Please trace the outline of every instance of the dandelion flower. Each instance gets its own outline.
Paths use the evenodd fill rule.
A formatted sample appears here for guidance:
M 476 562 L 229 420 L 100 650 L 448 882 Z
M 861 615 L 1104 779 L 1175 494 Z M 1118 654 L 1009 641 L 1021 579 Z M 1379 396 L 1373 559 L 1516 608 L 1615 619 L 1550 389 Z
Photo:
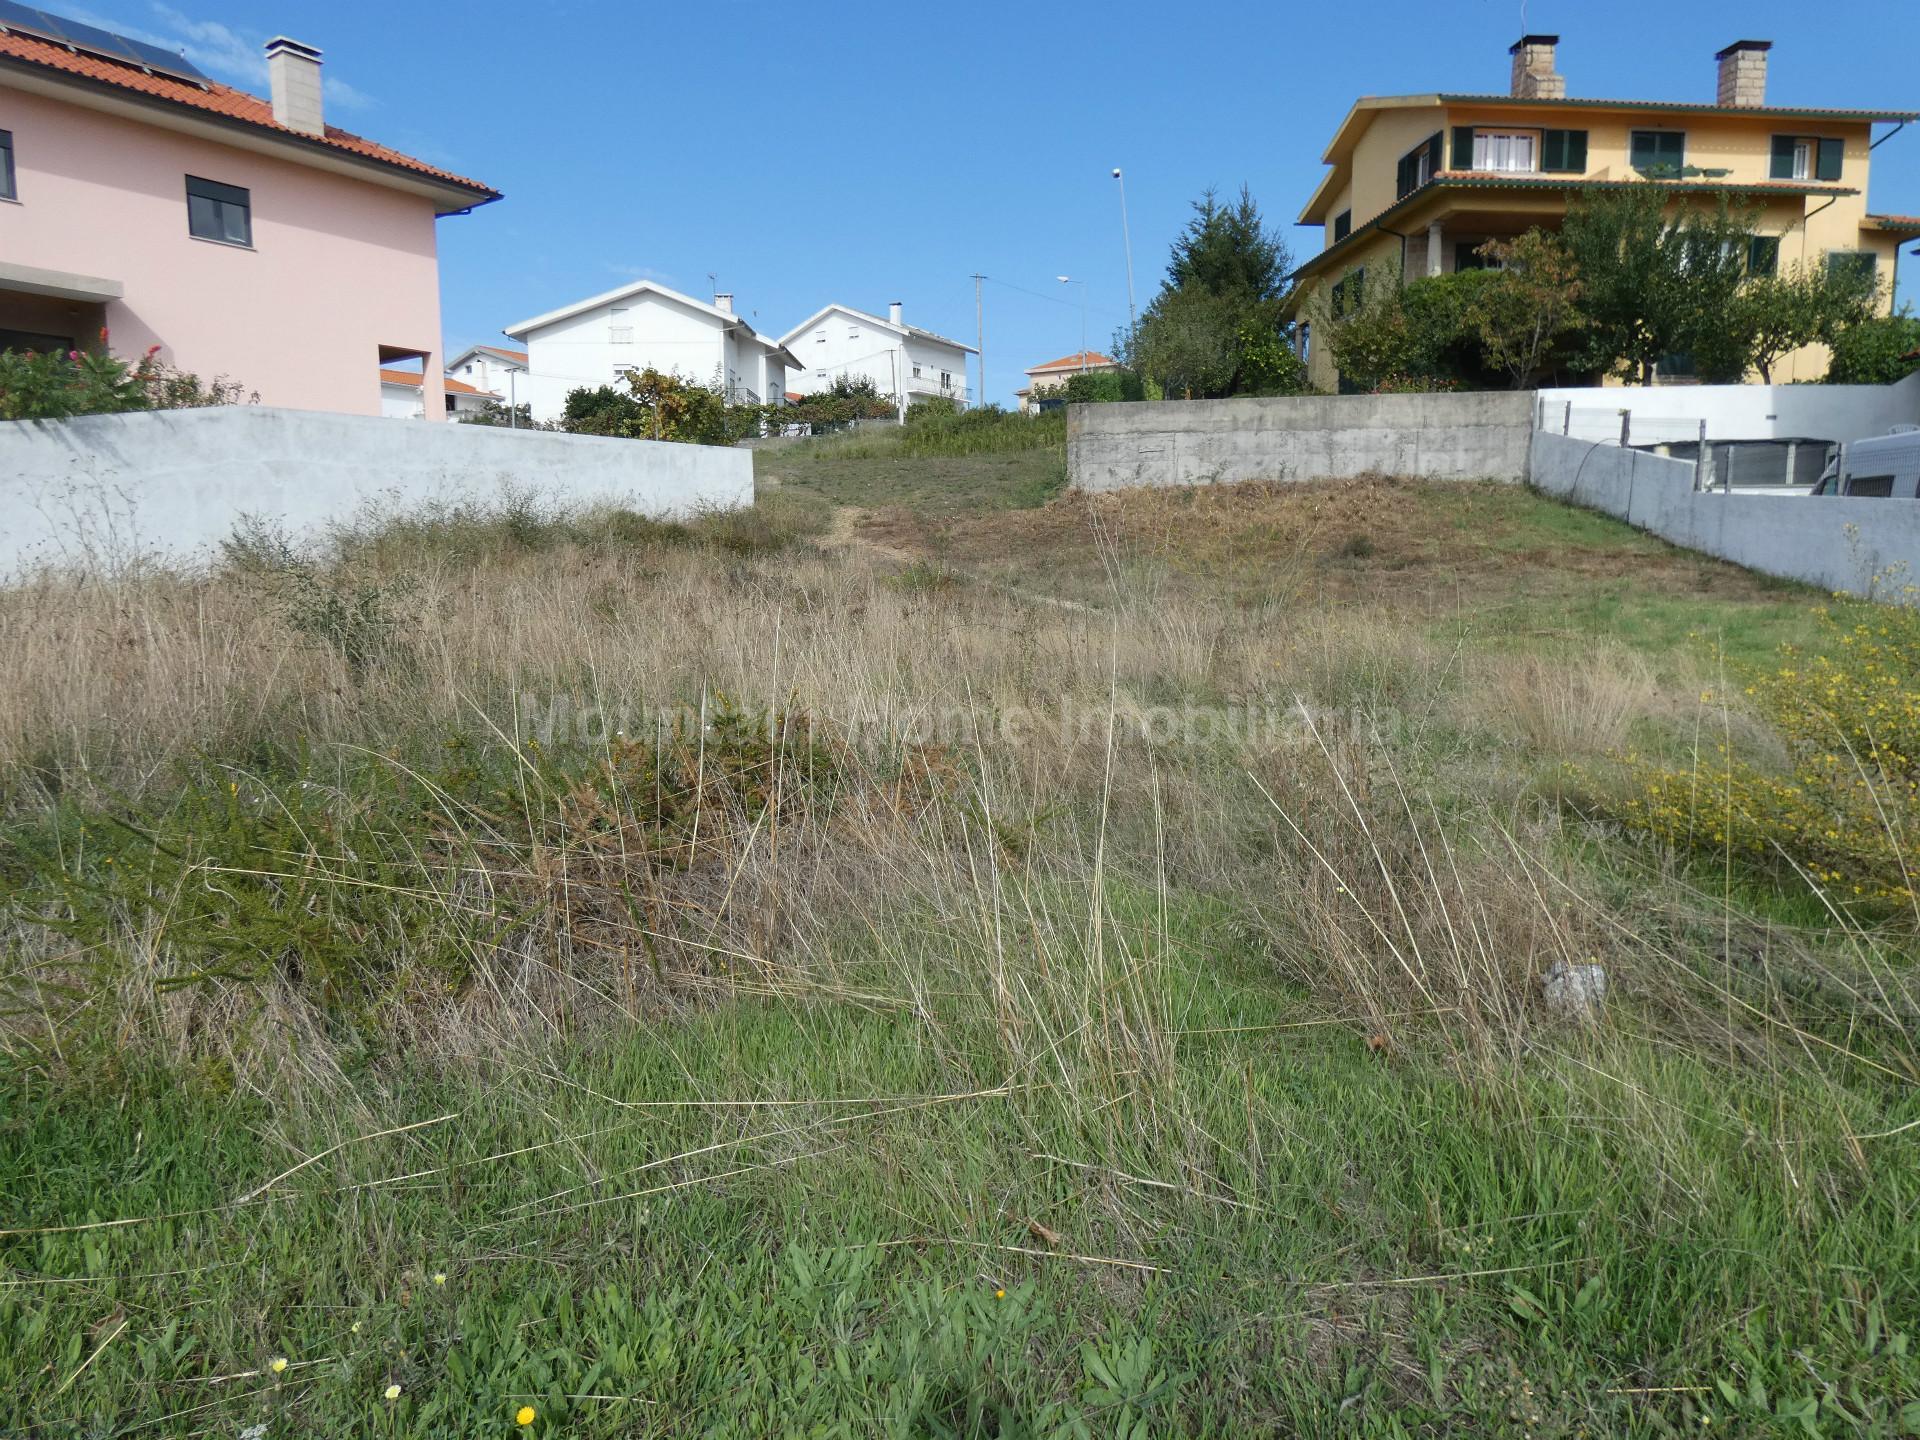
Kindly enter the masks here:
M 394 1401 L 398 1399 L 401 1393 L 401 1385 L 394 1383 L 387 1386 L 383 1396 L 389 1401 Z
M 350 1332 L 356 1334 L 360 1333 L 362 1327 L 361 1322 L 356 1320 L 350 1325 Z
M 288 1360 L 284 1357 L 275 1357 L 269 1363 L 268 1369 L 276 1375 L 285 1372 L 288 1367 Z
M 522 1405 L 515 1414 L 515 1423 L 522 1427 L 532 1426 L 536 1418 L 536 1409 L 530 1405 Z
M 435 1286 L 444 1286 L 448 1276 L 443 1272 L 436 1272 L 431 1276 L 432 1282 Z
M 997 1300 L 1003 1300 L 1006 1296 L 1006 1291 L 1002 1288 L 996 1289 L 994 1298 Z

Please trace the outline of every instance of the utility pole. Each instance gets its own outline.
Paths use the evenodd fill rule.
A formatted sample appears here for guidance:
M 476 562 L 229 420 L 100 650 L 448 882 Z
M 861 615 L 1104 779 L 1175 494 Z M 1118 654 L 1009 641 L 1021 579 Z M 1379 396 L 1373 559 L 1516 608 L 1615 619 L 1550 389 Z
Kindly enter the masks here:
M 987 386 L 984 356 L 984 329 L 982 291 L 982 283 L 986 277 L 978 272 L 970 276 L 974 280 L 976 295 L 977 355 L 979 372 L 979 393 L 976 399 L 976 405 L 982 407 L 986 404 Z
M 1060 284 L 1079 284 L 1082 294 L 1081 305 L 1082 317 L 1082 347 L 1079 358 L 1080 362 L 1079 369 L 1084 372 L 1088 369 L 1087 348 L 1087 291 L 1086 282 L 1066 275 L 1059 275 L 1055 278 Z
M 1137 327 L 1137 319 L 1129 229 L 1123 172 L 1120 167 L 1114 167 L 1111 173 L 1119 186 L 1123 231 L 1123 247 L 1125 252 L 1128 289 L 1130 322 L 1129 341 L 1130 350 Z

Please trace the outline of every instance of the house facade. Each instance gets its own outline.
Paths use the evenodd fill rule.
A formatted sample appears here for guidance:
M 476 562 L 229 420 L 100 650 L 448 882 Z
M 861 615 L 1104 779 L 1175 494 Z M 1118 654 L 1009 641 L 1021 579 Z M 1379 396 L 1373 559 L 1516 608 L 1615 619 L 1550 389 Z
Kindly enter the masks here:
M 1920 219 L 1871 209 L 1868 183 L 1877 124 L 1900 126 L 1920 117 L 1906 112 L 1771 106 L 1765 98 L 1770 41 L 1739 41 L 1720 52 L 1712 103 L 1571 98 L 1557 68 L 1558 36 L 1529 34 L 1512 47 L 1509 94 L 1437 94 L 1363 98 L 1351 109 L 1322 157 L 1329 170 L 1298 219 L 1320 230 L 1321 249 L 1295 272 L 1297 339 L 1315 385 L 1332 389 L 1339 379 L 1326 349 L 1312 344 L 1312 316 L 1340 313 L 1374 284 L 1448 273 L 1484 263 L 1475 251 L 1489 240 L 1511 238 L 1535 226 L 1558 229 L 1572 203 L 1585 194 L 1652 181 L 1673 191 L 1673 205 L 1713 205 L 1723 198 L 1757 213 L 1759 236 L 1748 264 L 1768 271 L 1801 263 L 1871 267 L 1881 279 L 1890 305 L 1900 243 L 1920 234 Z M 1816 380 L 1824 375 L 1829 356 L 1817 345 L 1793 353 L 1774 369 L 1775 380 Z
M 1097 352 L 1085 351 L 1066 356 L 1029 368 L 1026 373 L 1029 385 L 1015 392 L 1021 413 L 1030 413 L 1045 407 L 1048 395 L 1064 389 L 1073 374 L 1120 370 L 1118 361 Z
M 570 391 L 618 384 L 628 372 L 651 368 L 722 389 L 731 403 L 781 403 L 787 389 L 787 373 L 794 360 L 779 342 L 760 335 L 734 312 L 732 295 L 720 294 L 709 304 L 650 281 L 640 281 L 508 326 L 504 333 L 525 347 L 527 374 L 513 381 L 521 403 L 530 403 L 534 420 L 559 419 Z
M 503 404 L 525 399 L 518 394 L 530 365 L 527 351 L 476 344 L 448 361 L 446 375 L 499 399 Z
M 0 347 L 42 349 L 95 347 L 104 331 L 115 354 L 136 355 L 156 345 L 163 361 L 206 378 L 229 377 L 270 405 L 373 415 L 382 412 L 380 368 L 394 362 L 419 361 L 432 392 L 429 414 L 443 415 L 436 221 L 500 198 L 493 189 L 328 125 L 322 112 L 319 51 L 280 37 L 266 47 L 273 93 L 270 101 L 209 80 L 183 59 L 90 27 L 8 7 L 0 17 Z
M 972 401 L 967 379 L 968 356 L 977 354 L 976 348 L 905 323 L 902 302 L 892 302 L 887 319 L 843 305 L 827 305 L 782 337 L 782 343 L 794 357 L 797 369 L 792 388 L 802 396 L 828 390 L 837 379 L 870 380 L 879 394 L 891 397 L 901 409 L 920 400 L 945 397 L 964 409 Z
M 424 389 L 424 372 L 384 367 L 380 371 L 381 393 L 381 414 L 389 418 L 428 419 Z M 443 398 L 440 418 L 457 419 L 462 416 L 482 413 L 495 397 L 451 376 L 442 379 Z

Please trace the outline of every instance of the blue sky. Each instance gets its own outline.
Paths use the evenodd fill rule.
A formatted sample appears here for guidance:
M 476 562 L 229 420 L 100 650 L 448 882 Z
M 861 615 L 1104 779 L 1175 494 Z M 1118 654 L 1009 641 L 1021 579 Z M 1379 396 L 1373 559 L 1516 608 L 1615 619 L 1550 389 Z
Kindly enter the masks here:
M 1126 268 L 1113 166 L 1125 167 L 1138 303 L 1156 292 L 1170 243 L 1202 189 L 1248 186 L 1300 256 L 1314 244 L 1292 221 L 1320 176 L 1319 153 L 1358 94 L 1505 90 L 1509 46 L 1525 28 L 1561 34 L 1560 68 L 1574 96 L 1712 100 L 1715 51 L 1736 38 L 1774 39 L 1769 94 L 1774 103 L 1920 109 L 1920 3 L 1885 0 L 1828 8 L 1776 0 L 1527 0 L 1410 0 L 1174 7 L 1117 0 L 1101 5 L 612 5 L 586 0 L 470 0 L 456 7 L 289 0 L 271 5 L 213 0 L 41 0 L 48 8 L 184 49 L 219 79 L 263 89 L 262 41 L 281 31 L 325 50 L 330 121 L 494 185 L 506 199 L 441 225 L 443 307 L 448 351 L 499 339 L 500 326 L 641 276 L 704 297 L 710 271 L 756 328 L 779 335 L 831 300 L 875 310 L 901 299 L 910 321 L 972 343 L 975 271 L 985 274 L 987 398 L 1007 403 L 1024 367 L 1080 348 L 1080 290 L 1053 277 L 1085 277 L 1088 337 L 1097 350 L 1127 318 Z M 1920 124 L 1876 151 L 1871 202 L 1878 211 L 1920 213 Z M 1913 299 L 1920 260 L 1903 254 L 1900 298 Z

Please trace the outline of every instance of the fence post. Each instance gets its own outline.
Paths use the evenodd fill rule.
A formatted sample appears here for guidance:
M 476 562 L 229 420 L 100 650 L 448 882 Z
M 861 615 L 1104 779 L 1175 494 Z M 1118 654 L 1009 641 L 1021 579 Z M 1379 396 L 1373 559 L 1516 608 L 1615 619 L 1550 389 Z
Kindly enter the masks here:
M 1572 400 L 1565 402 L 1562 433 L 1564 437 L 1570 435 L 1571 413 L 1573 407 Z
M 1694 489 L 1697 493 L 1706 487 L 1702 482 L 1703 474 L 1708 476 L 1707 485 L 1710 485 L 1711 456 L 1707 446 L 1707 422 L 1703 417 L 1699 422 Z
M 1627 408 L 1623 408 L 1618 411 L 1620 418 L 1620 444 L 1621 448 L 1628 448 L 1630 441 L 1630 432 L 1631 410 Z
M 1730 442 L 1728 449 L 1728 461 L 1723 486 L 1723 493 L 1731 495 L 1733 474 L 1735 467 L 1738 445 Z

